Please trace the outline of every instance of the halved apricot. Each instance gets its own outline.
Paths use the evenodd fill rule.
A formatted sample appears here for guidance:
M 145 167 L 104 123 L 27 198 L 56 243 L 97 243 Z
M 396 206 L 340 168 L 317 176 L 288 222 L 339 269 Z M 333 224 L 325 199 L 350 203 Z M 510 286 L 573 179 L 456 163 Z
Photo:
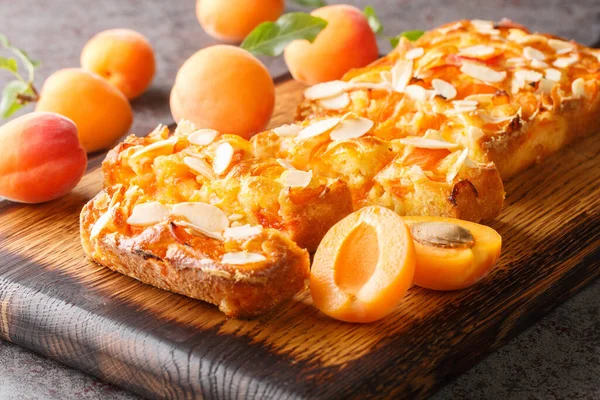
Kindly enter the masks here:
M 331 228 L 324 237 L 315 254 L 310 277 L 310 289 L 315 306 L 330 317 L 347 322 L 371 322 L 379 319 L 392 312 L 404 296 L 411 285 L 415 268 L 416 260 L 413 242 L 408 228 L 399 215 L 385 207 L 372 206 L 363 208 L 347 216 Z
M 414 241 L 417 263 L 413 282 L 417 285 L 426 288 L 436 290 L 459 290 L 475 284 L 489 272 L 500 256 L 502 240 L 500 235 L 492 228 L 471 222 L 450 218 L 415 216 L 413 217 L 404 217 L 404 221 L 409 227 Z

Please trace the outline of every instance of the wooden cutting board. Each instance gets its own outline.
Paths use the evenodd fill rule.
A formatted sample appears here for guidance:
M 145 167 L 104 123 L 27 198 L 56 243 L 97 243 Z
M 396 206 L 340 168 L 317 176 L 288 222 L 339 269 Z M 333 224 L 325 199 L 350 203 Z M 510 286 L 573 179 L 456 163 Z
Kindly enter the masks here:
M 89 171 L 74 192 L 59 200 L 41 205 L 21 205 L 0 201 L 0 337 L 150 398 L 240 398 L 259 399 L 308 398 L 422 397 L 438 389 L 447 379 L 461 373 L 600 275 L 600 134 L 580 141 L 506 184 L 508 194 L 502 215 L 491 225 L 503 235 L 504 251 L 498 265 L 488 277 L 473 288 L 457 292 L 439 293 L 414 287 L 393 315 L 370 325 L 354 325 L 331 320 L 315 310 L 307 292 L 270 314 L 254 321 L 229 320 L 208 304 L 156 289 L 86 261 L 79 244 L 78 217 L 81 207 L 100 190 L 102 181 L 99 167 L 103 154 L 91 159 Z M 278 85 L 278 107 L 272 125 L 290 122 L 303 87 L 289 80 Z

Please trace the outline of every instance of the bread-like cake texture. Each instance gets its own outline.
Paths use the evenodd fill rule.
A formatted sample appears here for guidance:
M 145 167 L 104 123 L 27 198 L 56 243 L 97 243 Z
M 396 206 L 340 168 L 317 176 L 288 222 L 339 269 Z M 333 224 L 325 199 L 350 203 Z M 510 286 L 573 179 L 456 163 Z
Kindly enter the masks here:
M 145 138 L 131 136 L 108 153 L 103 165 L 106 188 L 86 205 L 81 214 L 81 237 L 84 250 L 91 259 L 107 267 L 157 287 L 215 304 L 230 317 L 254 317 L 270 310 L 305 287 L 309 272 L 309 249 L 314 250 L 320 239 L 333 224 L 352 211 L 351 195 L 346 184 L 338 180 L 315 176 L 310 173 L 293 172 L 276 160 L 257 160 L 252 157 L 250 143 L 235 135 L 225 135 L 209 130 L 196 130 L 187 123 L 182 123 L 172 135 L 166 127 L 159 127 Z
M 427 32 L 414 43 L 403 38 L 391 53 L 366 68 L 351 71 L 340 81 L 317 85 L 309 89 L 298 111 L 298 120 L 339 116 L 352 112 L 375 122 L 373 135 L 385 139 L 435 135 L 468 151 L 468 158 L 481 163 L 494 162 L 504 180 L 509 178 L 578 137 L 598 131 L 597 122 L 600 116 L 600 97 L 598 88 L 600 76 L 600 51 L 547 34 L 532 33 L 524 27 L 507 20 L 497 23 L 479 20 L 465 20 L 447 24 Z

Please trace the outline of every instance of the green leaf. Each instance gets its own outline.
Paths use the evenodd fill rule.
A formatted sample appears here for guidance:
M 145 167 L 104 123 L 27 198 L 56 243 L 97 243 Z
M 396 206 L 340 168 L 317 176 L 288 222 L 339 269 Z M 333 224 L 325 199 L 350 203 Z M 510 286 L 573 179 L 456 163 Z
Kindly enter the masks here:
M 380 34 L 383 32 L 383 28 L 384 28 L 381 22 L 376 13 L 375 9 L 371 6 L 366 6 L 363 12 L 369 24 L 369 25 L 375 34 Z
M 9 47 L 10 45 L 10 44 L 6 35 L 2 34 L 0 34 L 0 45 L 2 45 L 4 47 Z
M 314 7 L 314 8 L 318 7 L 322 7 L 326 5 L 325 1 L 321 0 L 291 0 L 295 3 L 302 6 L 310 7 Z
M 316 37 L 327 25 L 327 21 L 309 14 L 300 12 L 293 12 L 282 15 L 276 22 L 265 22 L 256 27 L 246 38 L 242 43 L 240 47 L 256 55 L 278 56 L 283 53 L 286 46 L 293 41 L 304 39 L 313 42 Z
M 2 97 L 0 100 L 0 118 L 8 118 L 15 112 L 23 106 L 23 105 L 17 102 L 17 96 L 20 94 L 25 94 L 29 90 L 30 86 L 25 82 L 18 80 L 13 80 L 7 84 L 2 93 Z
M 395 37 L 390 38 L 390 42 L 393 48 L 397 46 L 399 42 L 401 37 L 404 37 L 411 41 L 415 41 L 421 37 L 424 33 L 424 31 L 420 30 L 411 30 L 409 31 L 402 32 L 402 33 Z
M 16 59 L 12 58 L 10 58 L 0 57 L 0 69 L 5 69 L 14 73 L 18 71 L 18 65 Z
M 30 80 L 33 80 L 34 72 L 35 68 L 39 66 L 41 62 L 31 59 L 26 52 L 20 49 L 13 47 L 12 48 L 13 52 L 19 56 L 26 67 L 29 73 Z

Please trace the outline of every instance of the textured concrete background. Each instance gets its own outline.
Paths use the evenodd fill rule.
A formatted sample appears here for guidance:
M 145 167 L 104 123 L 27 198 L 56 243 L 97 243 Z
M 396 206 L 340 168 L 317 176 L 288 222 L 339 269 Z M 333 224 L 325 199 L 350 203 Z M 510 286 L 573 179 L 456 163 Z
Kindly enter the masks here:
M 92 35 L 107 28 L 124 27 L 136 29 L 148 37 L 156 50 L 158 69 L 152 88 L 133 104 L 135 112 L 134 132 L 141 133 L 147 132 L 160 122 L 171 122 L 168 106 L 168 95 L 178 68 L 184 60 L 200 48 L 216 42 L 204 35 L 194 16 L 194 0 L 165 1 L 161 0 L 24 0 L 20 1 L 0 0 L 0 32 L 6 34 L 15 43 L 43 62 L 36 79 L 38 87 L 50 73 L 61 68 L 78 66 L 81 48 Z M 600 304 L 600 281 L 590 287 L 440 391 L 434 398 L 438 400 L 456 398 L 481 399 L 600 399 Z M 371 3 L 379 11 L 389 36 L 410 29 L 425 29 L 460 18 L 498 19 L 509 17 L 536 30 L 550 32 L 590 44 L 600 40 L 600 0 L 561 1 L 555 0 L 450 1 L 446 0 L 348 0 L 344 2 L 364 6 Z M 0 400 L 43 399 L 135 399 L 135 396 L 6 342 L 0 341 Z M 278 59 L 265 60 L 274 76 L 285 72 L 285 65 Z M 8 82 L 10 75 L 0 72 L 0 88 Z M 388 51 L 387 42 L 381 40 L 381 52 Z

